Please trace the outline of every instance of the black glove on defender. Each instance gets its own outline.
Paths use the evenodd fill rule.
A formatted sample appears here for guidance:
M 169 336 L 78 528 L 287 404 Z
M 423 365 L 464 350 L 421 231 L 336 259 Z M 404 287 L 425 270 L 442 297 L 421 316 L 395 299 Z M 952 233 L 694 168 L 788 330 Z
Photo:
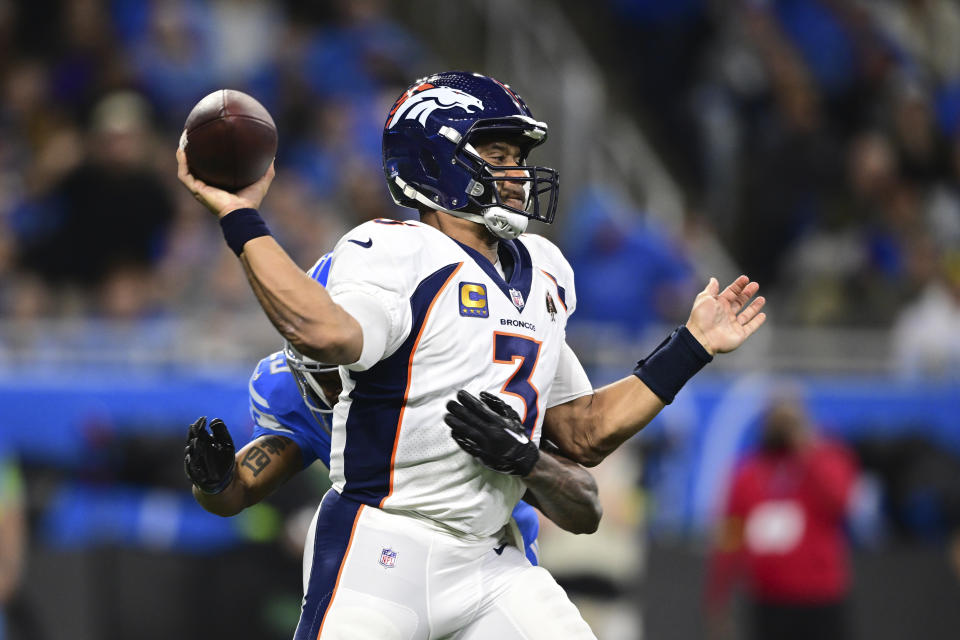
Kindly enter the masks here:
M 539 449 L 527 436 L 517 413 L 497 396 L 484 392 L 479 395 L 483 402 L 464 390 L 457 392 L 457 401 L 450 401 L 447 405 L 448 412 L 443 419 L 451 429 L 451 435 L 461 448 L 476 458 L 487 467 L 495 471 L 520 476 L 527 476 L 535 465 L 539 457 Z
M 206 427 L 206 416 L 200 418 L 190 426 L 184 454 L 184 466 L 187 477 L 202 491 L 209 494 L 220 493 L 229 485 L 233 477 L 235 465 L 235 446 L 225 424 L 220 418 L 212 420 L 209 432 Z

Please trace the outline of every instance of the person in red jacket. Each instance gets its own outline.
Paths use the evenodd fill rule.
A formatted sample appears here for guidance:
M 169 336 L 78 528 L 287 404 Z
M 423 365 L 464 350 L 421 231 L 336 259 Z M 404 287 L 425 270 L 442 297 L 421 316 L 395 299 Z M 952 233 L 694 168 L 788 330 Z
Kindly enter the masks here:
M 750 638 L 757 640 L 842 640 L 848 637 L 846 603 L 852 581 L 848 564 L 848 541 L 843 527 L 857 472 L 856 463 L 846 447 L 817 435 L 804 409 L 794 400 L 779 400 L 773 403 L 765 416 L 759 450 L 747 456 L 735 472 L 708 573 L 706 603 L 711 634 L 719 638 L 730 632 L 729 598 L 736 583 L 744 577 L 750 609 Z

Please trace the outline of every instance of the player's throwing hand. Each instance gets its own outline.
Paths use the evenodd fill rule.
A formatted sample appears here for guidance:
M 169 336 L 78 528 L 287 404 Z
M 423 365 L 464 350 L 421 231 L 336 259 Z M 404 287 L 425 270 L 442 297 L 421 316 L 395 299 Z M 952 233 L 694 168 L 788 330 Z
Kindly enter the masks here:
M 746 275 L 741 275 L 720 293 L 717 278 L 711 278 L 706 288 L 697 295 L 686 327 L 711 355 L 732 351 L 738 347 L 765 322 L 766 314 L 761 312 L 766 298 L 759 296 L 750 302 L 759 289 L 759 284 L 750 280 Z
M 481 392 L 480 399 L 461 389 L 457 394 L 457 401 L 450 401 L 446 407 L 448 412 L 443 419 L 451 429 L 451 435 L 462 448 L 491 470 L 523 477 L 529 474 L 539 458 L 539 448 L 526 435 L 518 414 L 499 398 L 486 392 Z
M 206 416 L 198 419 L 190 426 L 184 456 L 184 466 L 187 477 L 202 491 L 209 494 L 218 494 L 229 485 L 233 478 L 235 466 L 235 447 L 225 423 L 218 418 L 211 422 L 209 432 L 206 427 Z
M 194 177 L 189 171 L 185 152 L 182 148 L 178 148 L 176 154 L 178 165 L 178 178 L 198 201 L 220 218 L 237 209 L 251 208 L 257 209 L 264 198 L 275 175 L 274 163 L 271 163 L 264 176 L 252 184 L 240 190 L 236 194 L 209 185 Z

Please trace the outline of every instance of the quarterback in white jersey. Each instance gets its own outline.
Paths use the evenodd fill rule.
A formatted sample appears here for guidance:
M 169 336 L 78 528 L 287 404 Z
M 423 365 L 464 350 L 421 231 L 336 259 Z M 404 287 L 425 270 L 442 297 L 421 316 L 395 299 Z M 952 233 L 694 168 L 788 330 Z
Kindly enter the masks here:
M 446 405 L 460 389 L 498 394 L 518 412 L 528 437 L 538 443 L 547 408 L 593 392 L 591 385 L 564 340 L 567 317 L 575 307 L 571 269 L 557 248 L 543 237 L 528 235 L 500 242 L 501 261 L 512 265 L 507 279 L 484 256 L 424 223 L 375 220 L 353 230 L 335 247 L 327 288 L 335 302 L 350 311 L 366 329 L 361 359 L 347 366 L 342 397 L 335 409 L 330 473 L 336 490 L 346 497 L 390 511 L 409 512 L 466 537 L 496 535 L 525 490 L 522 479 L 516 476 L 495 472 L 478 463 L 451 439 L 442 423 Z
M 529 153 L 546 139 L 547 125 L 534 119 L 521 98 L 506 85 L 480 74 L 447 72 L 419 80 L 400 96 L 387 116 L 383 138 L 383 171 L 395 202 L 419 210 L 421 222 L 371 221 L 350 232 L 337 244 L 326 289 L 302 273 L 273 239 L 257 210 L 273 178 L 273 168 L 259 181 L 234 195 L 208 186 L 190 176 L 183 151 L 178 151 L 179 179 L 218 218 L 228 244 L 240 258 L 257 299 L 279 332 L 301 353 L 318 361 L 339 364 L 344 387 L 334 415 L 331 466 L 334 487 L 322 500 L 311 535 L 316 550 L 295 638 L 502 639 L 594 638 L 591 631 L 547 571 L 527 564 L 505 525 L 539 459 L 538 441 L 545 436 L 574 461 L 592 466 L 648 423 L 714 354 L 734 350 L 765 321 L 757 284 L 742 275 L 722 291 L 714 278 L 695 299 L 689 319 L 622 380 L 593 391 L 564 337 L 567 316 L 575 306 L 573 275 L 557 249 L 544 239 L 523 233 L 530 219 L 551 223 L 556 209 L 558 180 L 554 169 L 527 164 Z

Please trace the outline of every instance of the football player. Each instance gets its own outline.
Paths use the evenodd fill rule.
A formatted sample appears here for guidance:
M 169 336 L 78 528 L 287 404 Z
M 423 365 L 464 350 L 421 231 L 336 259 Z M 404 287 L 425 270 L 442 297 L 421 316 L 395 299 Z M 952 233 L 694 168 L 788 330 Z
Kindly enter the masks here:
M 213 420 L 208 431 L 205 418 L 199 419 L 190 427 L 184 461 L 186 473 L 194 485 L 194 493 L 199 503 L 212 513 L 228 517 L 261 500 L 302 469 L 319 459 L 327 469 L 330 463 L 330 418 L 342 388 L 338 367 L 315 362 L 288 347 L 270 355 L 258 362 L 249 382 L 250 410 L 255 426 L 250 443 L 235 454 L 232 439 L 221 420 Z M 574 533 L 591 533 L 597 529 L 601 515 L 596 484 L 589 472 L 554 452 L 544 454 L 526 481 L 530 492 L 526 498 L 539 504 L 558 526 Z M 513 511 L 514 543 L 523 549 L 530 563 L 537 566 L 539 521 L 531 505 L 521 500 Z M 323 285 L 329 265 L 329 255 L 321 259 L 309 273 Z M 313 559 L 306 558 L 306 567 Z
M 689 318 L 625 378 L 595 391 L 565 339 L 566 320 L 576 307 L 573 272 L 557 247 L 541 236 L 523 233 L 530 219 L 548 223 L 555 217 L 558 182 L 554 169 L 528 164 L 530 152 L 547 138 L 547 125 L 535 119 L 521 98 L 505 84 L 478 74 L 448 71 L 420 80 L 401 95 L 387 116 L 383 134 L 383 167 L 391 195 L 398 204 L 419 210 L 420 221 L 370 221 L 348 232 L 334 248 L 327 288 L 303 274 L 273 238 L 257 210 L 269 187 L 274 172 L 235 194 L 210 187 L 190 176 L 182 149 L 178 151 L 179 178 L 201 203 L 218 216 L 226 241 L 238 255 L 257 298 L 273 324 L 298 352 L 317 360 L 342 365 L 344 389 L 334 410 L 331 452 L 332 488 L 322 501 L 314 533 L 315 555 L 296 638 L 594 638 L 592 632 L 548 572 L 527 562 L 519 549 L 501 546 L 510 516 L 541 453 L 538 444 L 544 434 L 576 462 L 593 465 L 648 423 L 714 354 L 734 350 L 765 321 L 758 285 L 742 275 L 722 291 L 714 278 L 695 299 Z

